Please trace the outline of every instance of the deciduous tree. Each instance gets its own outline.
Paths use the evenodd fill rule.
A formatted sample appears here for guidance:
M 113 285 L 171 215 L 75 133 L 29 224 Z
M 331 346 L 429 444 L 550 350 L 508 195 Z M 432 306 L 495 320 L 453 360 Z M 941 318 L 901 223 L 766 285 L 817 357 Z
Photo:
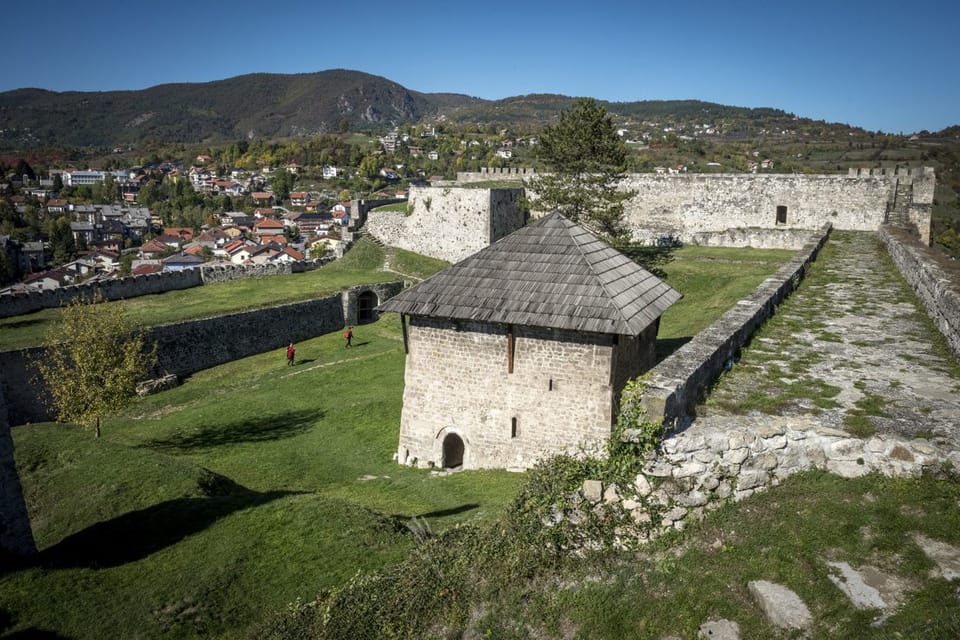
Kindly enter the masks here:
M 93 300 L 79 297 L 62 309 L 62 324 L 48 333 L 45 353 L 35 364 L 50 390 L 52 403 L 59 421 L 76 423 L 85 428 L 93 428 L 95 437 L 100 438 L 102 418 L 124 407 L 135 395 L 137 383 L 145 377 L 156 361 L 156 344 L 148 345 L 145 335 L 134 327 L 121 306 L 108 304 L 99 292 Z
M 533 206 L 544 211 L 558 211 L 573 221 L 582 223 L 610 241 L 628 240 L 629 233 L 623 222 L 623 203 L 635 194 L 618 189 L 626 168 L 626 148 L 605 108 L 593 98 L 581 98 L 569 109 L 561 113 L 557 123 L 546 127 L 539 136 L 537 154 L 547 167 L 547 171 L 528 181 L 528 185 L 537 196 Z

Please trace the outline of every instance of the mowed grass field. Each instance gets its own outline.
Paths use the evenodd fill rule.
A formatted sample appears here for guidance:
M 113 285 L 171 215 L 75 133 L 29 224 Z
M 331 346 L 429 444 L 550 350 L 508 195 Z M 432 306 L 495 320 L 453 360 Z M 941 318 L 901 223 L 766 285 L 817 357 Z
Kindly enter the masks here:
M 197 373 L 176 389 L 136 401 L 126 412 L 107 421 L 100 441 L 70 425 L 42 424 L 14 428 L 16 458 L 40 555 L 36 564 L 0 575 L 0 634 L 42 630 L 71 638 L 236 638 L 270 612 L 344 582 L 357 573 L 387 568 L 407 554 L 416 541 L 407 526 L 413 518 L 439 532 L 464 522 L 491 522 L 510 502 L 526 476 L 496 471 L 439 475 L 393 463 L 401 406 L 404 358 L 398 318 L 392 314 L 356 330 L 354 350 L 344 350 L 339 332 L 297 344 L 297 365 L 287 368 L 282 349 Z M 661 324 L 661 336 L 683 339 L 702 329 L 787 260 L 792 252 L 740 251 L 689 248 L 676 251 L 664 268 L 669 281 L 686 295 Z M 352 285 L 374 273 L 382 281 L 396 276 L 379 270 L 383 253 L 365 243 L 338 267 Z M 400 271 L 428 274 L 437 264 L 406 255 Z M 180 292 L 203 298 L 224 284 Z M 188 307 L 179 297 L 171 296 L 166 307 Z M 254 282 L 254 290 L 274 287 L 266 280 Z M 225 297 L 238 300 L 254 294 L 233 292 Z M 28 327 L 7 327 L 14 334 Z

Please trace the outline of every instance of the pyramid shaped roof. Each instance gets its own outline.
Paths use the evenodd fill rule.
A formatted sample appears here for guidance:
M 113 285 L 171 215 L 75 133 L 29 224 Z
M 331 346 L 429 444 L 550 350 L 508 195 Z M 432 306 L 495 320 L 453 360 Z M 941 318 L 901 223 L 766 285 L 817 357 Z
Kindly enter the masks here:
M 681 297 L 680 293 L 583 228 L 554 212 L 519 230 L 381 304 L 379 309 L 419 316 L 541 327 L 609 334 L 638 335 Z

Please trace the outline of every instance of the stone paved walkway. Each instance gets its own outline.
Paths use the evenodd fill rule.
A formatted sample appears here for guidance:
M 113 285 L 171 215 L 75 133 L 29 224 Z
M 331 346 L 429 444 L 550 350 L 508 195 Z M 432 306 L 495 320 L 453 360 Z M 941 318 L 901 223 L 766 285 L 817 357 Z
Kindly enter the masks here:
M 948 449 L 960 449 L 960 365 L 944 348 L 938 348 L 912 291 L 901 277 L 874 233 L 834 232 L 804 282 L 745 348 L 740 361 L 713 388 L 705 405 L 698 407 L 694 429 L 714 421 L 729 423 L 732 415 L 750 415 L 749 422 L 768 414 L 798 417 L 859 436 L 875 433 L 928 439 Z
M 754 426 L 758 429 L 785 422 L 842 430 L 855 436 L 889 435 L 907 439 L 925 438 L 947 450 L 960 451 L 960 364 L 933 336 L 934 328 L 927 323 L 914 295 L 873 233 L 834 232 L 802 285 L 754 337 L 735 366 L 716 383 L 686 435 Z M 831 578 L 853 607 L 877 610 L 877 625 L 898 606 L 901 595 L 887 588 L 898 580 L 867 567 L 855 569 L 844 563 L 834 563 Z M 960 575 L 960 550 L 937 541 L 917 540 L 923 551 L 938 562 L 942 576 L 950 580 Z M 710 620 L 701 625 L 699 637 L 717 640 L 739 640 L 741 636 L 735 620 Z M 759 598 L 772 627 L 806 627 L 781 623 L 783 598 L 774 598 L 771 605 Z M 786 607 L 791 616 L 804 605 Z

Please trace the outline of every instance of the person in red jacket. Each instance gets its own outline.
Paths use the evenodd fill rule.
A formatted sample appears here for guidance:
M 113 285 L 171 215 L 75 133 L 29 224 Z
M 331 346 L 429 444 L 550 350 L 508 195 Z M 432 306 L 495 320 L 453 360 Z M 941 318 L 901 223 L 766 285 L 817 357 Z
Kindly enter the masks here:
M 291 342 L 287 349 L 287 360 L 288 366 L 292 366 L 294 364 L 295 352 L 294 344 Z

